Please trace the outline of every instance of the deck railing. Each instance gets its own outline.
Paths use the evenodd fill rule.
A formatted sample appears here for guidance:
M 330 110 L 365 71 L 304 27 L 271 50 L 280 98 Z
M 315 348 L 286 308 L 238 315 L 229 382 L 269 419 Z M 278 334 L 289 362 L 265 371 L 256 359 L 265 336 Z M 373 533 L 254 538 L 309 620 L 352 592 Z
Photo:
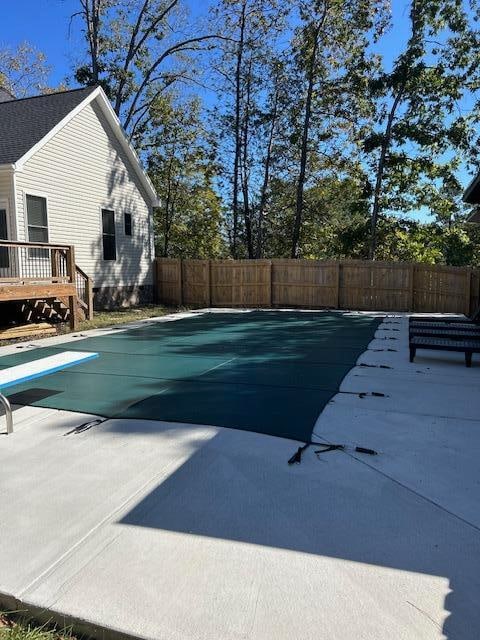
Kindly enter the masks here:
M 93 311 L 92 284 L 89 277 L 75 262 L 75 254 L 74 247 L 70 245 L 47 243 L 0 241 L 0 287 L 9 287 L 13 293 L 11 299 L 20 299 L 21 293 L 13 290 L 14 287 L 25 287 L 25 298 L 32 296 L 33 287 L 37 287 L 37 293 L 40 294 L 40 286 L 48 287 L 44 291 L 52 291 L 50 297 L 61 297 L 68 294 L 62 293 L 61 285 L 74 285 L 76 292 L 77 303 L 87 319 L 91 319 Z
M 73 282 L 72 269 L 75 264 L 71 257 L 74 249 L 68 245 L 58 245 L 43 243 L 0 241 L 0 282 L 15 285 L 38 283 L 58 283 Z

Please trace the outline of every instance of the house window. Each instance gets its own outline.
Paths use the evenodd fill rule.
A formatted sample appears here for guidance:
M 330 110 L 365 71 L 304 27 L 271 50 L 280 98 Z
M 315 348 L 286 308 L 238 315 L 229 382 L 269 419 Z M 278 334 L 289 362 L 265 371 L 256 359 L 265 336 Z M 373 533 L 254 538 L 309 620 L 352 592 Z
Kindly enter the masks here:
M 46 198 L 26 194 L 27 221 L 28 227 L 28 238 L 30 242 L 48 243 L 49 238 L 48 231 L 47 208 L 47 203 Z M 47 249 L 31 249 L 29 252 L 29 258 L 48 258 L 49 254 Z
M 132 234 L 132 215 L 129 213 L 125 213 L 124 216 L 124 227 L 125 235 L 127 236 L 131 236 Z
M 116 249 L 115 226 L 115 218 L 114 211 L 105 209 L 102 209 L 102 230 L 103 252 L 103 260 L 116 260 Z
M 8 240 L 7 225 L 7 214 L 6 209 L 0 208 L 0 240 Z M 0 247 L 0 269 L 9 269 L 9 251 L 8 247 Z

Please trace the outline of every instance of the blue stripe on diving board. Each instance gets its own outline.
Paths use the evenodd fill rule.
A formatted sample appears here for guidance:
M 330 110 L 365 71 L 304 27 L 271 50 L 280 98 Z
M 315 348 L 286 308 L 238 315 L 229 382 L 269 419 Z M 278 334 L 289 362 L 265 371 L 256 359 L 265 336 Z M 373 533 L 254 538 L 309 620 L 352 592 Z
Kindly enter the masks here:
M 95 359 L 99 357 L 99 353 L 92 353 L 87 356 L 82 357 L 67 363 L 44 370 L 34 374 L 28 375 L 7 383 L 1 385 L 0 390 L 1 390 L 32 380 L 57 372 L 78 364 Z

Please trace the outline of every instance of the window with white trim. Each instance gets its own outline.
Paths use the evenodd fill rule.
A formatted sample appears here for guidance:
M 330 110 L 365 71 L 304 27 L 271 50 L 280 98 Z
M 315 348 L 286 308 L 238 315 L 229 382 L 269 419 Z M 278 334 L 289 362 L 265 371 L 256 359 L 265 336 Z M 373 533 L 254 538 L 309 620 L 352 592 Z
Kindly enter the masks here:
M 0 240 L 8 240 L 7 217 L 7 212 L 6 208 L 0 206 Z M 9 251 L 8 247 L 0 247 L 0 269 L 8 269 L 10 265 L 9 255 Z
M 130 213 L 124 213 L 124 231 L 126 236 L 132 236 L 132 214 Z
M 115 221 L 115 215 L 113 210 L 102 209 L 102 232 L 103 254 L 103 260 L 116 261 L 116 244 Z
M 28 238 L 29 242 L 48 243 L 49 239 L 48 229 L 47 208 L 47 201 L 45 197 L 28 194 L 26 196 L 27 221 L 28 231 Z M 31 258 L 39 258 L 48 257 L 48 250 L 36 249 L 32 249 L 28 251 Z

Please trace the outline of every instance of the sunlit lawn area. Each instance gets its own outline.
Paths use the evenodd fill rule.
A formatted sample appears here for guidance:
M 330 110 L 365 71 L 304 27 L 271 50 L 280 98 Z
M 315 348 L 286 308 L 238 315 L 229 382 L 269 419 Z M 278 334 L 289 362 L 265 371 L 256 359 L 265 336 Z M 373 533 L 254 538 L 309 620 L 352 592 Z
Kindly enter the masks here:
M 127 308 L 120 308 L 112 310 L 100 311 L 95 312 L 92 320 L 88 321 L 84 321 L 79 324 L 79 329 L 84 331 L 91 329 L 107 327 L 124 323 L 132 322 L 152 317 L 159 317 L 179 310 L 181 309 L 159 305 L 144 305 L 142 306 Z
M 36 624 L 28 618 L 16 615 L 0 614 L 0 640 L 75 640 L 69 629 L 59 629 L 53 625 L 40 625 Z

